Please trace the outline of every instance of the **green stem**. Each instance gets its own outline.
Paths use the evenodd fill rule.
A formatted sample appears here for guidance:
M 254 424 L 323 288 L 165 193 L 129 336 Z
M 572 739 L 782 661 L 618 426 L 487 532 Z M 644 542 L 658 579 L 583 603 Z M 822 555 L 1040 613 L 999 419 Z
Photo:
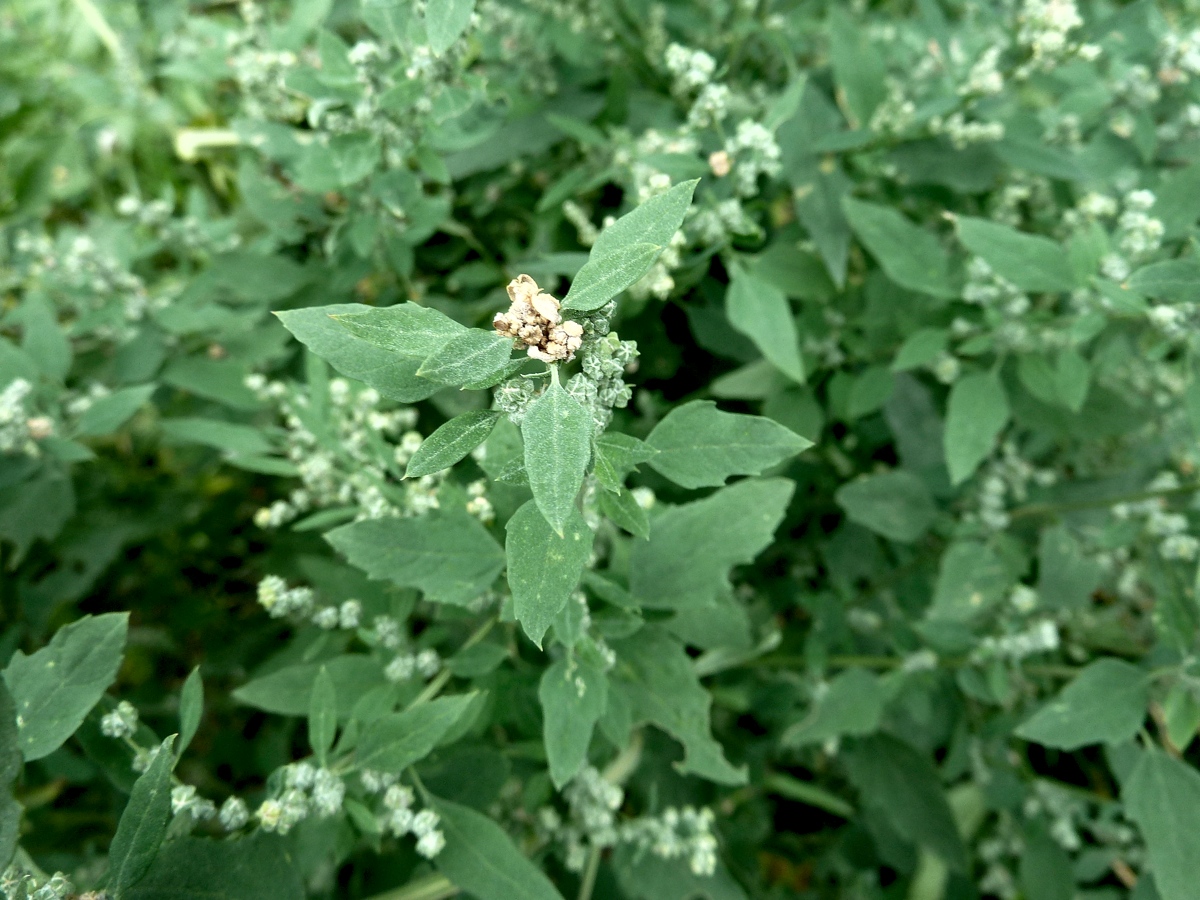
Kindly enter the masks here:
M 1187 495 L 1200 490 L 1200 482 L 1164 490 L 1135 492 L 1099 500 L 1058 503 L 1048 503 L 1032 504 L 1012 510 L 1008 514 L 1010 519 L 1057 514 L 1067 512 L 1110 507 L 1122 503 L 1132 503 L 1155 499 Z
M 431 874 L 401 887 L 370 896 L 365 900 L 445 900 L 458 894 L 460 889 L 452 883 L 442 874 Z
M 577 900 L 590 900 L 595 886 L 601 857 L 601 851 L 599 847 L 593 846 L 590 851 L 577 896 Z
M 77 10 L 117 62 L 122 62 L 124 58 L 124 51 L 119 37 L 109 24 L 102 13 L 92 0 L 71 0 Z

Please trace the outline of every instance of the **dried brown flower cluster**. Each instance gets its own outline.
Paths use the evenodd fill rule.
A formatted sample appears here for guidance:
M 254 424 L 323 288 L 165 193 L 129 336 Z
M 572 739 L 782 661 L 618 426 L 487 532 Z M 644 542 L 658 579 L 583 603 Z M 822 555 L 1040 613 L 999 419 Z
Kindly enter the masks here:
M 492 322 L 498 333 L 511 337 L 520 345 L 526 345 L 529 357 L 549 363 L 570 360 L 582 344 L 583 327 L 577 322 L 562 319 L 559 301 L 541 290 L 529 275 L 522 274 L 508 284 L 507 290 L 511 303 L 508 313 L 498 313 Z

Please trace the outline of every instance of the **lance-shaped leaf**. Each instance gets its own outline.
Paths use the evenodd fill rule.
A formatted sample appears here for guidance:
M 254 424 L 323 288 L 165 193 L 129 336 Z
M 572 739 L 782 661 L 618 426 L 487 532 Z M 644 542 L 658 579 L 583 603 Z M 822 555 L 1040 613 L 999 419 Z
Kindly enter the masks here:
M 476 410 L 461 414 L 442 425 L 424 440 L 409 462 L 405 474 L 406 478 L 419 477 L 441 471 L 452 466 L 464 458 L 488 437 L 495 426 L 500 414 L 491 410 Z
M 562 535 L 566 523 L 575 507 L 575 501 L 590 458 L 593 423 L 591 414 L 559 384 L 553 382 L 528 408 L 521 426 L 526 473 L 538 508 L 557 534 Z
M 952 298 L 957 292 L 952 276 L 949 257 L 936 236 L 911 222 L 901 214 L 888 207 L 847 198 L 842 201 L 844 210 L 853 230 L 891 280 L 903 287 L 940 298 Z
M 436 698 L 399 713 L 388 714 L 372 722 L 362 734 L 355 752 L 355 763 L 359 768 L 398 773 L 406 767 L 428 755 L 464 714 L 478 695 L 473 692 L 457 696 Z
M 321 666 L 314 681 L 309 705 L 308 720 L 308 740 L 320 765 L 325 766 L 328 752 L 333 745 L 337 727 L 337 705 L 336 688 L 326 666 Z
M 418 376 L 446 385 L 471 385 L 475 383 L 485 383 L 494 377 L 506 371 L 510 364 L 512 351 L 512 339 L 494 332 L 471 329 L 453 338 L 428 356 L 417 371 Z
M 425 19 L 426 31 L 430 47 L 435 55 L 440 55 L 450 48 L 465 31 L 475 7 L 475 0 L 428 0 L 425 10 Z
M 601 485 L 610 491 L 617 492 L 622 489 L 626 476 L 640 464 L 653 458 L 659 452 L 644 442 L 632 436 L 616 432 L 608 432 L 597 437 L 594 443 L 595 459 L 594 474 Z
M 651 467 L 685 488 L 721 486 L 733 475 L 758 474 L 812 446 L 812 442 L 768 418 L 720 411 L 712 401 L 697 400 L 685 404 L 671 411 L 655 428 L 646 442 L 659 453 L 650 460 Z
M 1006 225 L 978 218 L 960 217 L 957 221 L 959 238 L 967 249 L 984 260 L 998 275 L 1026 291 L 1067 291 L 1076 286 L 1074 275 L 1066 250 L 1055 241 L 1043 236 L 1022 233 Z
M 478 520 L 464 512 L 435 511 L 419 518 L 388 518 L 364 520 L 343 526 L 328 533 L 325 538 L 354 564 L 373 578 L 390 580 L 397 585 L 421 589 L 430 600 L 460 605 L 469 603 L 485 591 L 503 567 L 504 556 L 501 548 Z
M 745 273 L 734 275 L 726 294 L 726 314 L 732 326 L 751 340 L 769 362 L 794 381 L 803 384 L 805 376 L 795 321 L 790 305 L 784 293 L 772 284 Z
M 441 348 L 450 340 L 466 332 L 467 328 L 437 310 L 414 303 L 408 302 L 382 308 L 351 307 L 354 311 L 331 315 L 334 322 L 355 336 L 373 345 L 405 357 L 424 359 Z
M 944 439 L 945 456 L 952 483 L 958 484 L 970 477 L 982 462 L 992 451 L 997 437 L 1008 422 L 1010 411 L 1004 388 L 995 373 L 974 373 L 960 378 L 954 385 L 949 396 Z
M 1136 822 L 1145 840 L 1154 874 L 1154 884 L 1163 900 L 1192 900 L 1196 895 L 1196 860 L 1200 858 L 1200 776 L 1194 768 L 1155 749 L 1149 749 L 1143 753 L 1122 791 L 1122 798 L 1129 816 Z
M 181 689 L 179 714 L 180 722 L 180 729 L 177 753 L 180 757 L 189 745 L 199 726 L 203 712 L 204 698 L 203 683 L 198 665 L 189 675 Z
M 543 732 L 551 779 L 559 790 L 577 774 L 587 760 L 587 754 L 595 724 L 604 711 L 607 698 L 607 681 L 603 671 L 580 659 L 569 662 L 560 658 L 545 671 L 539 685 L 539 697 L 543 713 Z
M 674 186 L 665 192 L 649 199 L 602 231 L 593 246 L 590 255 L 592 259 L 613 254 L 622 249 L 635 244 L 644 243 L 666 247 L 682 223 L 685 215 L 691 204 L 692 196 L 699 179 L 693 179 Z
M 540 647 L 544 634 L 578 585 L 593 546 L 593 535 L 578 510 L 571 506 L 561 534 L 555 532 L 533 502 L 529 500 L 515 513 L 506 526 L 506 552 L 508 564 L 508 579 L 513 598 L 515 615 L 529 637 Z
M 520 852 L 503 829 L 488 817 L 468 807 L 435 798 L 433 807 L 440 819 L 440 826 L 447 843 L 434 860 L 437 867 L 453 884 L 480 900 L 562 900 L 562 896 L 540 869 Z
M 162 742 L 154 759 L 146 770 L 136 781 L 109 850 L 109 892 L 118 900 L 145 875 L 155 858 L 166 832 L 171 810 L 171 775 L 175 758 L 172 748 L 175 738 L 173 734 Z
M 651 267 L 662 251 L 662 246 L 648 243 L 636 243 L 602 256 L 594 256 L 580 270 L 573 280 L 569 291 L 563 302 L 564 308 L 569 310 L 588 311 L 597 309 L 642 278 Z

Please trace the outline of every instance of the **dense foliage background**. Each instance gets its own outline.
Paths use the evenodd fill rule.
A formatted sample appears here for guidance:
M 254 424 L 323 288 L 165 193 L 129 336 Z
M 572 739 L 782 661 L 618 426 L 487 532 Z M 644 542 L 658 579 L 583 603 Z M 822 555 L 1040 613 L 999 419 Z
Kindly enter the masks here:
M 1195 900 L 1200 843 L 1197 478 L 1200 167 L 1200 5 L 1190 0 L 666 0 L 9 0 L 0 7 L 0 596 L 0 893 L 15 898 L 261 898 L 715 900 L 750 898 Z M 542 355 L 513 357 L 497 326 Z

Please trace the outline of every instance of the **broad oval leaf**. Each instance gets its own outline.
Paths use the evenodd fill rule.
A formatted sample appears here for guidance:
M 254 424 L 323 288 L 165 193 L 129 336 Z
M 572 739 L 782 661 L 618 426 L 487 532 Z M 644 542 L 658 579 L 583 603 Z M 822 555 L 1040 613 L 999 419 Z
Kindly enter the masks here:
M 1149 696 L 1145 672 L 1120 659 L 1104 658 L 1089 664 L 1058 694 L 1015 730 L 1018 737 L 1047 746 L 1065 750 L 1075 750 L 1081 747 L 1102 742 L 1114 744 L 1127 740 L 1136 734 L 1145 719 Z
M 540 647 L 544 634 L 577 587 L 593 547 L 593 535 L 578 510 L 571 507 L 561 533 L 555 531 L 539 510 L 534 501 L 528 501 L 517 511 L 506 525 L 506 549 L 509 585 L 512 592 L 515 616 L 531 640 Z
M 426 358 L 417 371 L 418 376 L 429 379 L 440 384 L 458 386 L 484 382 L 506 371 L 510 364 L 513 346 L 512 339 L 496 333 L 479 329 L 471 329 L 452 338 Z
M 890 539 L 903 542 L 913 542 L 920 538 L 934 521 L 937 509 L 928 486 L 917 476 L 905 471 L 892 471 L 864 477 L 842 486 L 836 493 L 836 500 L 852 520 Z
M 537 506 L 556 533 L 561 536 L 566 523 L 575 507 L 575 502 L 590 458 L 593 424 L 592 415 L 559 384 L 553 382 L 528 408 L 521 426 L 526 474 Z
M 726 294 L 726 314 L 732 326 L 751 340 L 767 360 L 796 383 L 803 383 L 805 379 L 804 367 L 800 351 L 799 338 L 790 304 L 782 291 L 767 282 L 741 272 L 733 277 Z
M 721 486 L 733 475 L 757 475 L 812 446 L 812 442 L 768 418 L 720 411 L 712 401 L 697 400 L 685 404 L 671 411 L 654 429 L 646 441 L 658 453 L 648 462 L 654 469 L 685 488 Z
M 419 588 L 432 601 L 461 605 L 469 603 L 487 589 L 503 567 L 504 558 L 502 549 L 478 520 L 464 512 L 435 510 L 418 518 L 388 518 L 363 520 L 339 527 L 326 535 L 326 539 L 353 564 L 375 579 L 385 579 L 403 587 Z
M 175 758 L 172 746 L 176 738 L 173 734 L 162 742 L 154 759 L 146 770 L 136 781 L 109 850 L 109 873 L 108 888 L 118 900 L 145 875 L 155 858 L 166 832 L 171 813 L 172 771 Z
M 1137 293 L 1160 300 L 1173 301 L 1196 302 L 1200 297 L 1200 262 L 1193 258 L 1162 261 L 1139 269 L 1128 278 L 1128 287 Z
M 450 48 L 462 34 L 469 23 L 475 7 L 475 0 L 427 0 L 425 11 L 425 25 L 430 47 L 436 55 L 440 55 Z
M 442 347 L 451 339 L 465 333 L 468 329 L 438 310 L 410 302 L 380 308 L 362 307 L 329 316 L 333 321 L 353 335 L 373 345 L 405 357 L 424 359 Z
M 501 414 L 492 410 L 476 410 L 464 413 L 446 422 L 425 439 L 409 462 L 405 474 L 406 478 L 419 477 L 441 471 L 456 464 L 487 439 Z
M 97 616 L 86 616 L 59 629 L 47 646 L 28 656 L 17 650 L 3 675 L 16 709 L 19 745 L 25 761 L 40 759 L 57 749 L 72 735 L 115 678 L 122 660 L 128 626 L 128 613 L 109 613 Z

